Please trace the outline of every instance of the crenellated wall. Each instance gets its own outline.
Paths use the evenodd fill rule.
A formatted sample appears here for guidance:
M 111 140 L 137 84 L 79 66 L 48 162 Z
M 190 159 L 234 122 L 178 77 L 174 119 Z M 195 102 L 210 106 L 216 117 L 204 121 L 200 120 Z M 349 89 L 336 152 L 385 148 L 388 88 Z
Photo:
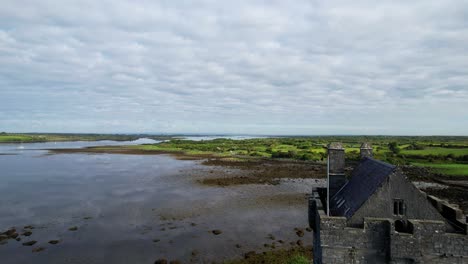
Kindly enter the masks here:
M 457 227 L 460 233 L 468 234 L 468 216 L 464 215 L 462 210 L 442 200 L 430 195 L 426 195 L 428 200 L 438 211 L 443 217 L 453 225 Z
M 320 220 L 321 228 L 322 264 L 333 263 L 385 263 L 388 258 L 389 238 L 390 222 L 384 219 L 367 219 L 363 228 L 346 227 L 346 218 L 342 217 L 325 217 Z
M 393 260 L 400 260 L 411 259 L 418 263 L 468 263 L 468 236 L 465 234 L 445 233 L 445 223 L 438 221 L 426 221 L 410 220 L 413 227 L 412 233 L 402 233 L 396 232 L 394 228 L 389 231 L 391 231 L 390 248 L 391 256 Z

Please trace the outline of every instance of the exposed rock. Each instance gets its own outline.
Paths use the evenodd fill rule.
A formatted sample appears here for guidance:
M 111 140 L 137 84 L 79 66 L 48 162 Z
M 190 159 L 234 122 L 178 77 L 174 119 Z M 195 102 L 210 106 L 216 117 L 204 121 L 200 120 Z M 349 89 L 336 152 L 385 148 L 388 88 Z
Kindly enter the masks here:
M 75 227 L 71 227 L 67 230 L 72 231 L 77 231 L 78 229 L 78 227 L 74 226 Z
M 312 232 L 312 229 L 309 227 L 307 227 L 306 230 L 308 232 Z
M 36 247 L 32 249 L 32 252 L 40 252 L 45 250 L 45 248 L 43 247 Z
M 21 241 L 21 239 L 22 238 L 18 237 L 17 236 L 16 241 Z
M 25 236 L 29 236 L 32 235 L 32 232 L 30 231 L 26 231 L 21 235 Z
M 11 228 L 13 229 L 10 229 L 3 233 L 3 235 L 6 235 L 7 237 L 11 237 L 12 235 L 16 233 L 16 229 L 15 228 Z
M 57 240 L 51 240 L 47 243 L 52 244 L 54 245 L 59 243 L 61 241 Z
M 31 246 L 37 243 L 37 241 L 33 240 L 31 241 L 30 241 L 22 243 L 24 246 Z
M 24 226 L 24 229 L 33 229 L 35 228 L 31 225 L 26 225 L 28 226 Z
M 153 239 L 153 242 L 156 243 L 160 241 L 160 239 Z
M 191 253 L 192 256 L 196 256 L 200 253 L 196 250 L 193 250 Z
M 304 236 L 304 231 L 302 229 L 298 229 L 296 232 L 297 236 L 302 237 Z
M 212 230 L 212 232 L 214 235 L 218 235 L 222 234 L 222 231 L 217 229 L 216 230 Z
M 177 260 L 174 260 L 170 261 L 170 264 L 181 264 L 181 262 Z
M 303 243 L 302 240 L 298 240 L 296 243 L 298 246 L 303 247 Z
M 7 240 L 9 237 L 7 235 L 1 234 L 0 237 L 0 241 Z
M 275 236 L 271 234 L 270 233 L 267 237 L 268 239 L 275 240 Z
M 282 240 L 278 240 L 278 243 L 283 244 L 285 242 Z
M 236 248 L 240 248 L 243 247 L 239 244 L 236 244 L 235 246 Z
M 165 259 L 160 259 L 158 260 L 157 260 L 153 263 L 156 264 L 166 264 L 169 262 Z

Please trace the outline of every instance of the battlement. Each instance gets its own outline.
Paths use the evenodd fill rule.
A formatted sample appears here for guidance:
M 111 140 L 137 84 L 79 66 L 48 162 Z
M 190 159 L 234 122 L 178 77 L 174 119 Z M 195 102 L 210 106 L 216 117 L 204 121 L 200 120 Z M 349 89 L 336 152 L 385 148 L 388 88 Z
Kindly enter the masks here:
M 425 194 L 428 200 L 441 214 L 448 222 L 456 228 L 459 233 L 468 234 L 468 216 L 464 215 L 462 210 L 458 208 L 458 206 L 450 204 L 445 201 L 433 196 Z

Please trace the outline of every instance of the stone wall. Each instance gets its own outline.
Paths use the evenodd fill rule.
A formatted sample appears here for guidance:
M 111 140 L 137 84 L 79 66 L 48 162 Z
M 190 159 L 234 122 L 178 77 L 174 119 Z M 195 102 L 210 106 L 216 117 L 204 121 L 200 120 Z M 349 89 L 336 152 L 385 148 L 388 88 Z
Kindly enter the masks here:
M 426 195 L 427 199 L 434 207 L 449 223 L 457 228 L 460 233 L 468 234 L 468 216 L 464 215 L 462 210 L 449 204 L 448 203 L 433 196 Z
M 364 226 L 357 228 L 348 226 L 346 218 L 342 217 L 330 217 L 326 215 L 321 202 L 313 196 L 310 201 L 311 205 L 309 215 L 311 227 L 314 231 L 314 251 L 318 253 L 314 258 L 314 264 L 337 264 L 385 263 L 399 264 L 410 263 L 428 263 L 432 264 L 439 263 L 446 264 L 450 263 L 459 264 L 468 264 L 468 234 L 464 233 L 446 233 L 446 223 L 442 221 L 418 220 L 407 220 L 407 230 L 396 231 L 394 219 L 370 218 L 364 218 Z
M 445 223 L 438 221 L 425 221 L 411 220 L 414 231 L 410 234 L 396 232 L 394 229 L 391 229 L 390 250 L 392 259 L 396 261 L 407 259 L 411 259 L 416 263 L 468 263 L 468 236 L 464 234 L 445 233 Z
M 348 225 L 361 226 L 364 217 L 389 218 L 395 221 L 401 219 L 419 219 L 430 220 L 445 221 L 441 214 L 431 204 L 428 200 L 425 194 L 415 187 L 400 171 L 397 171 L 388 176 L 385 183 L 372 194 L 348 221 Z M 404 216 L 395 216 L 393 210 L 393 198 L 398 198 L 405 201 L 405 211 Z M 447 230 L 453 229 L 448 223 L 446 224 Z
M 386 263 L 389 245 L 388 245 L 390 233 L 390 222 L 385 220 L 377 220 L 369 219 L 365 224 L 364 228 L 354 228 L 346 226 L 346 218 L 342 217 L 323 217 L 320 222 L 321 226 L 322 263 L 326 264 L 330 263 L 334 264 L 343 263 Z

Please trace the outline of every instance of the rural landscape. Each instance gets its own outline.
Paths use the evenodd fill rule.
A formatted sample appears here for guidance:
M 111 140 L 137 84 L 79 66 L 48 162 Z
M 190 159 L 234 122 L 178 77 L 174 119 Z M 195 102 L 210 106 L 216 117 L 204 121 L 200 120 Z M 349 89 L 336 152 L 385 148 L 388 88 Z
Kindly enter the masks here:
M 451 0 L 379 1 L 312 0 L 281 1 L 250 0 L 228 1 L 202 0 L 194 1 L 96 0 L 66 1 L 2 0 L 0 10 L 0 264 L 363 264 L 468 264 L 468 1 Z
M 0 133 L 0 140 L 3 146 L 22 146 L 26 150 L 29 144 L 45 144 L 49 142 L 92 142 L 103 143 L 81 147 L 43 147 L 44 154 L 77 157 L 74 155 L 109 156 L 129 156 L 145 158 L 162 156 L 174 160 L 194 162 L 189 172 L 182 170 L 179 174 L 187 174 L 188 179 L 194 186 L 237 193 L 258 189 L 258 194 L 250 194 L 254 200 L 252 204 L 242 201 L 240 208 L 245 207 L 274 211 L 295 208 L 304 214 L 301 221 L 291 228 L 290 234 L 268 232 L 261 236 L 255 235 L 250 239 L 236 238 L 231 247 L 238 250 L 229 259 L 217 254 L 204 253 L 202 249 L 193 249 L 189 258 L 185 254 L 175 253 L 176 258 L 172 263 L 196 263 L 202 259 L 222 263 L 308 263 L 312 258 L 312 241 L 305 217 L 307 209 L 307 198 L 312 187 L 322 185 L 326 179 L 327 145 L 331 142 L 343 142 L 346 155 L 346 169 L 349 173 L 360 159 L 359 152 L 360 142 L 370 142 L 374 149 L 374 158 L 399 165 L 410 179 L 423 191 L 457 205 L 468 214 L 468 137 L 442 136 L 419 137 L 415 136 L 304 136 L 300 137 L 266 136 L 242 139 L 237 139 L 227 136 L 216 136 L 150 135 L 44 134 L 16 134 Z M 185 215 L 178 206 L 159 212 L 157 221 L 164 229 L 173 230 L 186 221 L 193 221 L 190 225 L 197 226 L 196 219 L 205 213 L 205 217 L 213 213 L 206 206 L 194 204 L 196 210 Z M 155 143 L 135 144 L 125 144 L 143 137 L 159 141 Z M 226 230 L 213 228 L 213 230 L 205 230 L 217 238 L 222 238 Z M 156 263 L 163 263 L 172 259 L 171 252 L 159 259 L 154 255 Z M 25 229 L 24 233 L 14 231 L 13 236 L 21 237 L 35 232 L 35 229 Z M 288 224 L 277 217 L 274 225 L 278 227 Z M 82 217 L 90 224 L 97 216 L 87 215 Z M 49 246 L 34 247 L 33 252 L 49 250 Z M 147 226 L 145 232 L 151 233 L 156 222 Z M 5 152 L 0 155 L 13 157 L 21 154 Z M 151 243 L 157 244 L 161 242 L 161 238 L 153 238 Z M 16 224 L 34 227 L 29 221 Z M 268 196 L 258 187 L 266 185 Z M 109 142 L 123 142 L 117 145 L 105 145 Z M 207 218 L 206 223 L 217 222 Z M 70 230 L 78 229 L 78 226 L 71 226 Z M 9 241 L 7 235 L 2 244 Z M 221 207 L 228 206 L 223 202 Z M 9 234 L 6 229 L 4 234 Z
M 359 147 L 362 142 L 371 142 L 375 149 L 375 158 L 391 163 L 401 165 L 411 165 L 425 168 L 435 173 L 439 173 L 441 178 L 453 176 L 460 179 L 468 175 L 468 137 L 458 136 L 335 136 L 289 137 L 285 136 L 257 138 L 245 140 L 220 139 L 199 141 L 179 140 L 184 136 L 142 135 L 115 135 L 81 134 L 13 134 L 1 133 L 0 138 L 0 143 L 20 143 L 74 141 L 92 141 L 107 140 L 124 141 L 135 140 L 142 137 L 166 141 L 156 144 L 147 144 L 139 146 L 122 146 L 109 149 L 102 147 L 86 149 L 90 152 L 119 152 L 164 153 L 182 154 L 188 156 L 195 156 L 219 158 L 236 158 L 240 160 L 271 159 L 279 159 L 307 161 L 314 162 L 323 162 L 326 157 L 326 145 L 331 142 L 337 141 L 345 143 L 347 159 L 352 160 L 359 160 Z

